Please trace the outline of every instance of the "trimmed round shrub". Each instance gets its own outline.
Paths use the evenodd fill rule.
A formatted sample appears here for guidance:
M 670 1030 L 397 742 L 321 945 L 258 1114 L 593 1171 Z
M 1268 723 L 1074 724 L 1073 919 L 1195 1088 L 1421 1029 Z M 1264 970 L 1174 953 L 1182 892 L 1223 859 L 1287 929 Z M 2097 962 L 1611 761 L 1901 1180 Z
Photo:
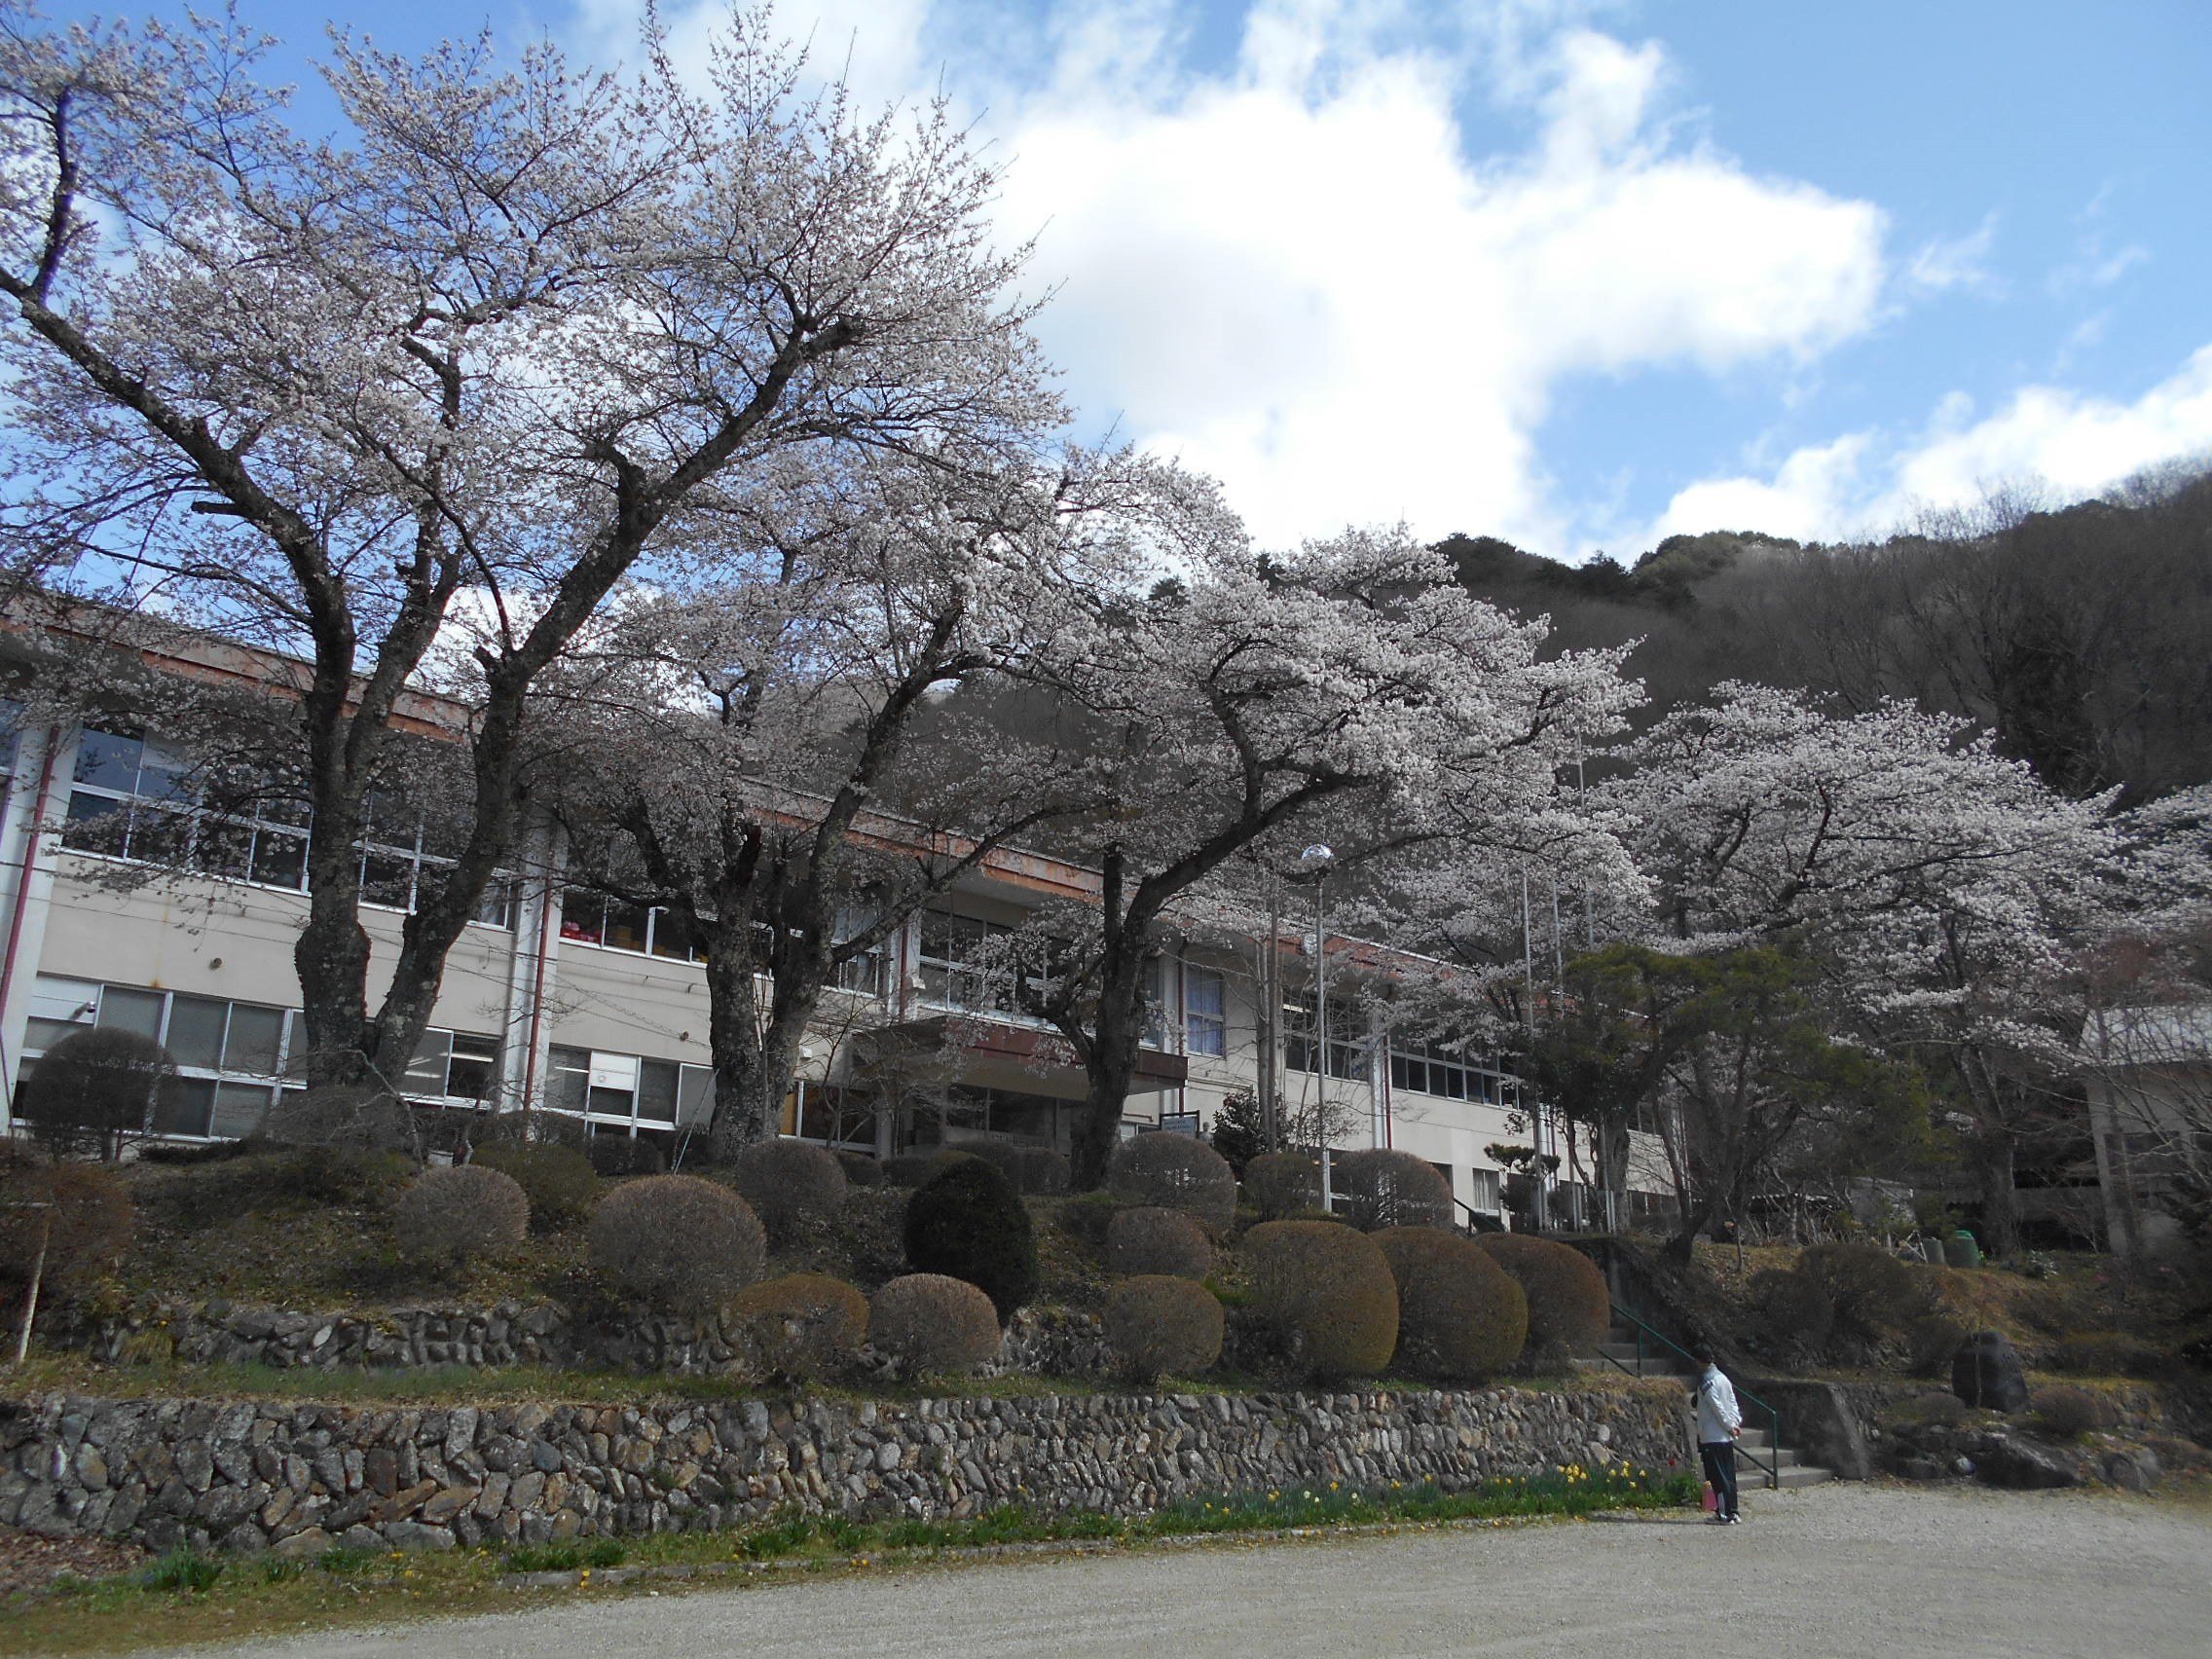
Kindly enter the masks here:
M 797 1273 L 760 1282 L 738 1292 L 730 1310 L 765 1373 L 784 1382 L 802 1382 L 847 1369 L 868 1333 L 869 1305 L 857 1287 L 823 1273 Z
M 177 1088 L 175 1062 L 161 1043 L 139 1033 L 110 1026 L 77 1030 L 55 1042 L 24 1074 L 15 1101 L 15 1114 L 41 1146 L 57 1158 L 86 1152 L 111 1161 L 153 1128 L 161 1106 Z
M 1801 1251 L 1793 1271 L 1825 1291 L 1832 1307 L 1835 1334 L 1863 1343 L 1879 1343 L 1890 1333 L 1904 1330 L 1914 1318 L 1935 1311 L 1930 1293 L 1935 1287 L 1913 1269 L 1878 1246 L 1866 1243 L 1837 1242 L 1810 1246 Z
M 687 1314 L 717 1309 L 762 1274 L 765 1252 L 764 1230 L 747 1202 L 730 1189 L 697 1177 L 678 1174 L 645 1177 L 619 1185 L 601 1199 L 592 1216 L 589 1235 L 591 1256 L 596 1266 L 624 1290 L 657 1307 Z
M 2160 1371 L 2164 1357 L 2157 1346 L 2117 1330 L 2072 1332 L 2052 1344 L 2047 1359 L 2048 1369 L 2079 1376 L 2102 1377 L 2152 1376 Z
M 587 1158 L 574 1148 L 548 1143 L 495 1140 L 474 1147 L 469 1165 L 499 1170 L 518 1183 L 529 1200 L 531 1227 L 539 1233 L 559 1231 L 584 1225 L 601 1194 L 600 1180 Z
M 979 1159 L 965 1157 L 950 1161 L 910 1197 L 904 1217 L 903 1241 L 908 1264 L 917 1273 L 945 1275 L 977 1286 L 990 1300 L 1002 1322 L 1035 1294 L 1041 1275 L 1029 1215 L 1012 1182 L 997 1168 Z
M 1021 1195 L 1051 1196 L 1067 1192 L 1069 1184 L 1069 1161 L 1053 1149 L 1037 1143 L 998 1138 L 960 1143 L 959 1152 L 990 1162 L 1008 1176 Z
M 969 1372 L 992 1360 L 1000 1348 L 1000 1327 L 993 1305 L 980 1289 L 964 1279 L 937 1273 L 914 1273 L 892 1279 L 878 1290 L 869 1306 L 868 1342 L 875 1349 L 894 1358 L 906 1376 Z
M 456 1263 L 519 1244 L 528 1231 L 531 1207 L 524 1190 L 514 1178 L 490 1166 L 463 1165 L 426 1168 L 402 1195 L 393 1211 L 393 1227 L 402 1253 L 414 1259 Z
M 944 1165 L 954 1161 L 975 1156 L 971 1151 L 949 1147 L 939 1147 L 895 1156 L 882 1161 L 882 1184 L 904 1188 L 917 1188 L 925 1184 Z
M 2104 1401 L 2088 1390 L 2070 1384 L 2052 1384 L 2037 1390 L 2031 1401 L 2032 1413 L 2044 1430 L 2054 1438 L 2076 1439 L 2092 1430 L 2108 1426 L 2113 1418 Z
M 1133 1203 L 1185 1210 L 1217 1235 L 1226 1232 L 1234 1219 L 1237 1189 L 1235 1175 L 1226 1161 L 1207 1144 L 1190 1135 L 1154 1131 L 1118 1142 L 1110 1158 L 1106 1177 L 1107 1189 Z
M 845 1203 L 849 1190 L 847 1175 L 835 1156 L 824 1148 L 782 1138 L 748 1145 L 737 1154 L 731 1183 L 752 1207 L 773 1240 L 783 1242 L 807 1221 L 832 1221 Z
M 1528 1301 L 1519 1283 L 1470 1238 L 1439 1228 L 1393 1228 L 1372 1235 L 1389 1267 L 1399 1294 L 1399 1337 L 1392 1369 L 1442 1382 L 1470 1381 L 1501 1373 L 1518 1358 L 1528 1334 Z
M 1450 1184 L 1431 1164 L 1410 1153 L 1395 1149 L 1376 1148 L 1344 1153 L 1335 1158 L 1332 1174 L 1335 1187 L 1345 1199 L 1344 1212 L 1348 1223 L 1367 1232 L 1395 1227 L 1450 1228 L 1454 1206 Z
M 1954 1393 L 1941 1391 L 1923 1394 L 1908 1402 L 1899 1415 L 1904 1420 L 1937 1426 L 1956 1426 L 1966 1420 L 1972 1409 Z
M 1093 1191 L 1072 1195 L 1056 1207 L 1056 1221 L 1060 1229 L 1102 1257 L 1106 1250 L 1114 1217 L 1129 1206 L 1105 1191 Z
M 1396 1348 L 1399 1319 L 1398 1295 L 1387 1260 L 1370 1235 L 1330 1222 L 1283 1221 L 1260 1224 L 1244 1235 L 1243 1251 L 1251 1286 L 1249 1305 L 1294 1365 L 1321 1380 L 1380 1374 Z
M 1817 1352 L 1827 1341 L 1834 1327 L 1834 1308 L 1825 1290 L 1815 1280 L 1795 1271 L 1764 1270 L 1752 1275 L 1747 1288 L 1753 1307 L 1757 1309 L 1762 1329 L 1780 1342 Z
M 1208 1289 L 1185 1276 L 1142 1273 L 1116 1285 L 1109 1294 L 1105 1315 L 1106 1338 L 1126 1373 L 1134 1382 L 1149 1382 L 1166 1375 L 1192 1376 L 1211 1368 L 1221 1356 L 1226 1319 L 1221 1303 Z
M 19 1166 L 0 1178 L 0 1276 L 27 1285 L 43 1236 L 46 1250 L 42 1295 L 78 1292 L 120 1268 L 129 1254 L 134 1233 L 134 1209 L 127 1183 L 115 1170 L 99 1164 L 72 1163 Z
M 1320 1208 L 1320 1166 L 1317 1158 L 1300 1151 L 1261 1154 L 1246 1164 L 1241 1182 L 1245 1198 L 1258 1211 L 1263 1221 L 1278 1220 Z
M 1107 1232 L 1106 1255 L 1109 1272 L 1124 1275 L 1167 1276 L 1201 1281 L 1212 1272 L 1215 1250 L 1202 1226 L 1193 1217 L 1181 1211 L 1152 1206 L 1124 1208 L 1112 1215 Z
M 383 1088 L 372 1085 L 330 1085 L 300 1090 L 282 1090 L 260 1123 L 258 1137 L 280 1146 L 358 1154 L 395 1153 L 418 1159 L 422 1153 L 414 1120 L 407 1106 Z
M 666 1154 L 656 1138 L 614 1134 L 593 1134 L 586 1142 L 584 1152 L 596 1172 L 608 1179 L 659 1175 L 666 1169 Z
M 883 1182 L 883 1165 L 873 1155 L 841 1149 L 835 1155 L 851 1187 L 872 1187 Z
M 1611 1325 L 1610 1296 L 1603 1272 L 1585 1256 L 1566 1244 L 1523 1234 L 1483 1235 L 1476 1242 L 1521 1284 L 1529 1304 L 1529 1333 L 1525 1352 L 1526 1362 L 1534 1369 L 1554 1369 L 1576 1357 L 1594 1354 Z

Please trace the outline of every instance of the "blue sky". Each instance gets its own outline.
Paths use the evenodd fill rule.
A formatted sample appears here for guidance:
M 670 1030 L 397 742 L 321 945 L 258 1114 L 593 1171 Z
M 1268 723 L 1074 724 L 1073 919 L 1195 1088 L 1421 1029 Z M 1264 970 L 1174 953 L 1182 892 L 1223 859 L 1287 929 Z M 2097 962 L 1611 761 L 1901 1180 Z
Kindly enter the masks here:
M 1009 237 L 1039 234 L 1035 277 L 1058 287 L 1041 327 L 1089 432 L 1112 428 L 1216 474 L 1260 535 L 1274 542 L 1401 517 L 1423 535 L 1487 531 L 1552 554 L 1639 553 L 1665 533 L 1724 527 L 1827 539 L 1882 530 L 2003 484 L 2077 498 L 2140 468 L 2212 448 L 2212 230 L 2201 168 L 2212 139 L 2212 7 L 2201 0 L 1918 0 L 1813 6 L 1741 0 L 1265 0 L 1197 4 L 1151 0 L 786 0 L 777 16 L 872 98 L 912 98 L 941 85 L 1013 166 L 998 213 Z M 247 18 L 312 51 L 331 16 L 403 48 L 486 22 L 507 39 L 550 33 L 582 58 L 608 60 L 634 40 L 634 0 L 500 0 L 484 7 L 389 3 L 354 13 L 240 0 Z M 720 10 L 663 0 L 682 45 Z

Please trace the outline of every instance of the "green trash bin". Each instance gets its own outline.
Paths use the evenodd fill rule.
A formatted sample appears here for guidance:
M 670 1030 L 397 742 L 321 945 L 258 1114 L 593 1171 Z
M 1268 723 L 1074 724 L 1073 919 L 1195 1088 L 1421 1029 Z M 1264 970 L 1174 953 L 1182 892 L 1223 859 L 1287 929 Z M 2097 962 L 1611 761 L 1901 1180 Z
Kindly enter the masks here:
M 1958 1269 L 1980 1268 L 1983 1259 L 1978 1244 L 1971 1233 L 1962 1229 L 1954 1233 L 1952 1236 L 1944 1241 L 1944 1257 L 1947 1266 Z

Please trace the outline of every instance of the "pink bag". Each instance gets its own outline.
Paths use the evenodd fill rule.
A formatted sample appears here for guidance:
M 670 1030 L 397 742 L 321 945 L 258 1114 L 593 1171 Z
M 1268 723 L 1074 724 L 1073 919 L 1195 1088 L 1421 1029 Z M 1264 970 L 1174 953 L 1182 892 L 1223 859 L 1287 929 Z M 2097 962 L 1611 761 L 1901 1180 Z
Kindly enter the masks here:
M 1714 1513 L 1717 1509 L 1717 1492 L 1711 1482 L 1706 1482 L 1703 1487 L 1702 1507 L 1708 1513 Z

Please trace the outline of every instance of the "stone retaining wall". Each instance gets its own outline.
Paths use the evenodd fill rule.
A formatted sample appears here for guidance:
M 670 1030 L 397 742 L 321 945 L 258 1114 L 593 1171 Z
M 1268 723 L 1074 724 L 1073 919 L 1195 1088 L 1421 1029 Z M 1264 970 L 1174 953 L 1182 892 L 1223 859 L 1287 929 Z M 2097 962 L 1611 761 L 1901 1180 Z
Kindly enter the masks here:
M 1567 1463 L 1666 1466 L 1686 1455 L 1686 1397 L 1676 1384 L 1635 1384 L 1567 1393 L 1521 1390 L 1232 1395 L 1106 1395 L 871 1403 L 746 1401 L 444 1410 L 45 1396 L 0 1403 L 0 1520 L 43 1536 L 112 1535 L 163 1549 L 185 1545 L 309 1555 L 330 1547 L 429 1548 L 739 1526 L 791 1506 L 867 1517 L 960 1517 L 1005 1502 L 1138 1514 L 1184 1495 L 1338 1481 L 1366 1486 L 1432 1479 L 1449 1489 Z
M 400 1370 L 452 1367 L 536 1365 L 565 1369 L 753 1378 L 756 1375 L 739 1320 L 710 1316 L 695 1321 L 626 1309 L 578 1315 L 557 1305 L 505 1303 L 493 1307 L 394 1307 L 371 1314 L 238 1308 L 217 1300 L 203 1306 L 169 1304 L 93 1322 L 62 1322 L 41 1333 L 50 1346 L 81 1351 L 97 1361 L 173 1361 L 188 1364 L 258 1364 L 279 1369 Z M 1109 1375 L 1114 1361 L 1098 1318 L 1065 1309 L 1021 1309 L 1006 1330 L 999 1358 L 986 1371 L 1065 1377 Z

